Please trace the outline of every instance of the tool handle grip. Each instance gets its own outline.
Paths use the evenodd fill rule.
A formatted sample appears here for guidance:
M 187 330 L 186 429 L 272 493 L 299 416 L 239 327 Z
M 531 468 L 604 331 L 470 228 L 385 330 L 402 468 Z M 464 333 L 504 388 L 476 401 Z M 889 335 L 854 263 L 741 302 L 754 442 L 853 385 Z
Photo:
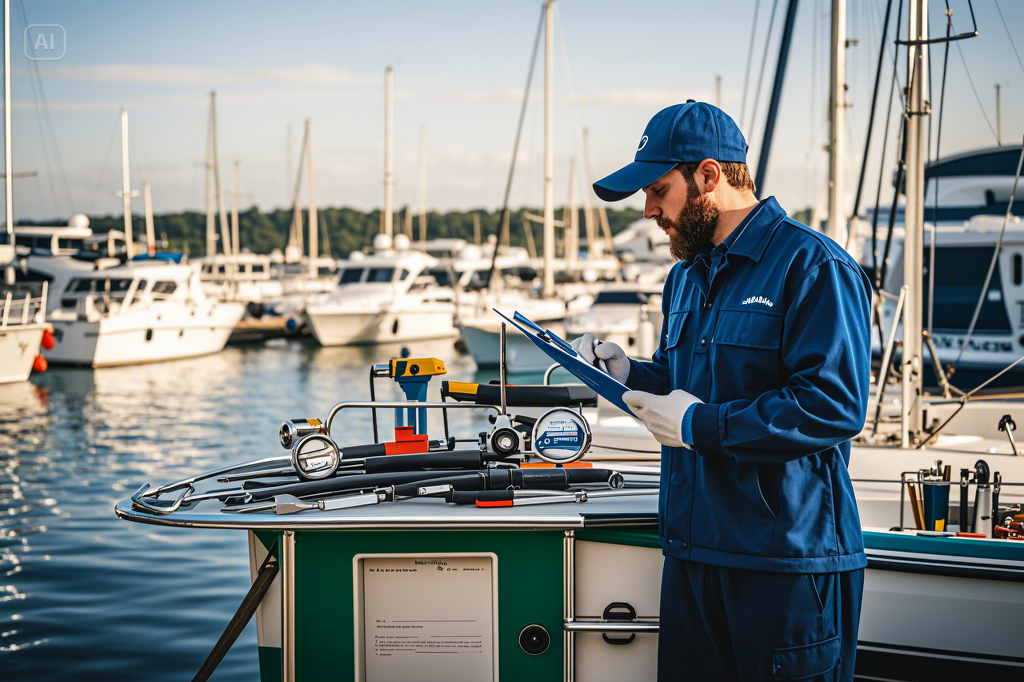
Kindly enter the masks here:
M 446 498 L 451 503 L 463 505 L 470 505 L 474 504 L 478 501 L 510 501 L 514 499 L 514 490 L 482 490 L 480 491 L 455 491 L 449 494 Z
M 370 444 L 356 445 L 342 448 L 342 456 L 343 460 L 361 459 L 371 457 L 383 456 L 387 454 L 385 443 L 374 443 Z
M 394 455 L 386 457 L 375 457 L 367 459 L 362 466 L 366 474 L 371 474 L 432 469 L 476 469 L 481 467 L 481 456 L 479 450 L 462 450 L 458 451 L 431 453 L 402 455 Z
M 449 471 L 426 472 L 422 471 L 413 471 L 363 475 L 333 477 L 321 480 L 296 483 L 259 488 L 250 488 L 243 483 L 243 492 L 250 492 L 252 503 L 272 499 L 275 495 L 288 494 L 299 497 L 359 490 L 371 490 L 377 487 L 424 481 L 451 476 Z
M 481 473 L 474 473 L 454 476 L 447 476 L 420 481 L 400 484 L 394 486 L 394 493 L 396 497 L 408 497 L 417 495 L 418 488 L 427 485 L 433 486 L 438 485 L 451 485 L 457 491 L 479 491 L 486 490 L 488 483 L 486 475 Z

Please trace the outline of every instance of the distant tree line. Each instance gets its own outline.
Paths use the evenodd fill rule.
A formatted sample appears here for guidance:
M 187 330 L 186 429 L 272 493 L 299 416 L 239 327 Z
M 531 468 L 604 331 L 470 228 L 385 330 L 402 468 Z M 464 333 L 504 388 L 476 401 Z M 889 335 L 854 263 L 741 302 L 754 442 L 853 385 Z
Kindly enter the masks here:
M 370 245 L 380 228 L 381 210 L 365 212 L 349 208 L 327 208 L 317 211 L 321 242 L 326 229 L 332 254 L 341 257 Z M 239 214 L 240 243 L 243 249 L 262 254 L 285 248 L 292 219 L 292 211 L 280 209 L 262 213 L 256 206 Z M 206 213 L 187 211 L 154 216 L 154 229 L 157 240 L 166 240 L 168 251 L 183 251 L 193 256 L 206 255 Z M 500 222 L 500 212 L 481 209 L 476 211 L 438 213 L 432 212 L 427 215 L 427 238 L 461 238 L 474 243 L 474 214 L 478 214 L 483 241 L 494 234 Z M 642 216 L 641 211 L 629 208 L 607 211 L 609 226 L 614 235 Z M 523 211 L 540 214 L 540 209 L 531 208 L 512 211 L 510 222 L 510 240 L 513 245 L 525 246 L 527 242 L 523 226 Z M 123 215 L 90 216 L 92 232 L 99 233 L 123 229 Z M 137 242 L 145 240 L 145 225 L 143 216 L 133 216 L 134 237 Z M 538 253 L 542 252 L 542 229 L 540 224 L 533 224 L 533 231 Z M 405 213 L 403 209 L 395 212 L 394 225 L 395 234 L 402 231 Z M 64 224 L 57 221 L 20 221 L 18 225 L 45 225 Z M 579 219 L 581 245 L 585 248 L 584 216 L 581 208 Z M 414 240 L 419 238 L 418 215 L 414 214 L 413 227 Z M 556 213 L 556 219 L 562 219 L 564 213 L 560 208 Z M 303 224 L 308 224 L 308 215 L 303 210 Z

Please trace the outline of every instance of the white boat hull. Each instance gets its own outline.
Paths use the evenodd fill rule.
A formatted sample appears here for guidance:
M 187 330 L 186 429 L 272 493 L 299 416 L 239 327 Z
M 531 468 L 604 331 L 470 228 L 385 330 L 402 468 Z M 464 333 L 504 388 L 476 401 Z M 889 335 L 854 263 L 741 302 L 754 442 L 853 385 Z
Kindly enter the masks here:
M 325 307 L 310 307 L 304 316 L 313 334 L 319 343 L 325 346 L 354 345 L 410 341 L 450 337 L 457 333 L 453 323 L 453 309 L 444 310 L 360 312 L 333 311 Z
M 0 384 L 18 382 L 27 380 L 32 370 L 34 358 L 40 353 L 40 344 L 43 333 L 48 325 L 40 324 L 28 324 L 26 325 L 11 325 L 0 329 Z
M 542 352 L 524 335 L 513 328 L 508 328 L 506 339 L 506 363 L 508 371 L 514 373 L 529 373 L 542 372 L 553 363 L 549 356 Z M 479 326 L 464 324 L 459 327 L 462 339 L 479 368 L 494 368 L 500 365 L 500 331 L 495 331 Z M 538 323 L 563 338 L 565 330 L 564 324 L 561 320 Z
M 242 303 L 211 303 L 199 306 L 178 305 L 168 306 L 157 315 L 146 309 L 134 310 L 93 320 L 51 318 L 56 342 L 52 350 L 44 351 L 44 356 L 51 363 L 98 367 L 156 362 L 206 355 L 221 351 L 245 311 Z

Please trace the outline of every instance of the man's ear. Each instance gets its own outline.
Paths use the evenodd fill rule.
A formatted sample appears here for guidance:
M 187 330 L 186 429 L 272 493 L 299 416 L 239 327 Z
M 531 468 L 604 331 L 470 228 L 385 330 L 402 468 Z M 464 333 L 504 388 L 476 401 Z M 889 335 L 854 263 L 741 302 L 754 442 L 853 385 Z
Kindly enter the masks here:
M 695 175 L 699 175 L 703 182 L 703 193 L 712 193 L 722 180 L 723 171 L 719 163 L 712 159 L 706 159 L 701 162 Z

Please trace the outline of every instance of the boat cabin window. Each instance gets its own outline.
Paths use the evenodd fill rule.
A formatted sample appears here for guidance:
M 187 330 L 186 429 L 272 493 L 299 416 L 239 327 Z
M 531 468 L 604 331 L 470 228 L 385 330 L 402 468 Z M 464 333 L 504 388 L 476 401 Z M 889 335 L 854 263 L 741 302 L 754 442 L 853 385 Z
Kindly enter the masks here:
M 129 278 L 106 279 L 100 278 L 82 278 L 78 279 L 73 279 L 68 285 L 66 293 L 87 294 L 93 293 L 102 294 L 106 294 L 116 298 L 123 298 L 131 285 L 133 280 Z
M 225 266 L 222 264 L 217 266 L 216 272 L 219 274 L 226 274 Z
M 1024 265 L 1022 255 L 1018 253 L 1013 255 L 1013 282 L 1015 286 L 1020 286 L 1024 280 Z
M 400 277 L 400 281 L 404 281 L 410 275 L 410 271 L 406 269 L 402 269 Z
M 203 274 L 208 274 L 212 273 L 212 265 L 208 264 L 204 264 L 201 270 Z
M 340 284 L 360 283 L 362 277 L 363 269 L 359 268 L 349 268 L 342 271 L 340 282 Z
M 245 274 L 246 270 L 246 266 L 243 264 L 238 264 L 237 267 L 237 272 L 241 274 Z
M 84 246 L 84 239 L 62 238 L 58 238 L 58 249 L 81 250 Z
M 394 274 L 394 268 L 370 268 L 368 271 L 368 275 L 366 281 L 369 283 L 383 283 L 392 281 Z
M 935 294 L 936 304 L 933 308 L 934 328 L 937 333 L 963 334 L 968 329 L 995 249 L 989 246 L 975 247 L 940 247 L 936 248 L 935 263 Z M 998 262 L 977 320 L 975 331 L 982 334 L 1008 334 L 1012 331 L 1002 290 L 1000 269 Z M 927 311 L 929 296 L 927 260 L 922 275 L 922 310 Z
M 177 287 L 176 283 L 172 281 L 157 281 L 153 284 L 152 293 L 155 296 L 169 296 L 174 293 Z
M 320 266 L 318 269 L 318 277 L 330 277 L 335 275 L 337 271 L 333 268 L 328 266 Z
M 264 264 L 260 263 L 261 264 L 252 264 L 251 269 L 252 274 L 261 274 L 265 272 Z
M 430 270 L 428 274 L 432 276 L 440 286 L 451 286 L 448 270 L 443 268 L 437 268 L 439 269 Z
M 143 293 L 146 289 L 148 284 L 148 280 L 142 279 L 144 280 L 139 280 L 136 286 L 136 295 Z
M 635 304 L 641 304 L 647 301 L 649 294 L 645 292 L 631 291 L 603 291 L 598 293 L 593 305 L 612 304 L 626 305 Z

